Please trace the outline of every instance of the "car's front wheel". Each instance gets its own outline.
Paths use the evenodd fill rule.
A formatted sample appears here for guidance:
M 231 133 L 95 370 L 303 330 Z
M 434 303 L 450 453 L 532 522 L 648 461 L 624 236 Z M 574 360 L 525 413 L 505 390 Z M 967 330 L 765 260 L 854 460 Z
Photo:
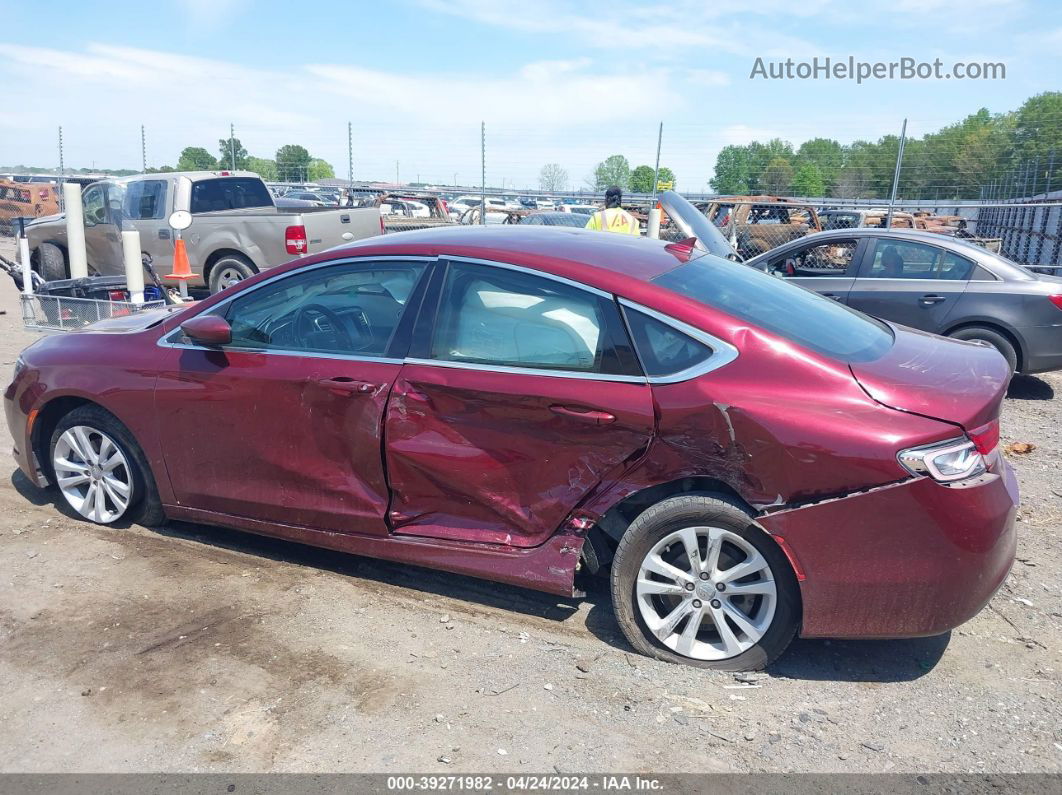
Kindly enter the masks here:
M 612 568 L 612 593 L 616 617 L 628 641 L 641 653 L 667 661 L 731 671 L 761 669 L 778 657 L 794 637 L 800 618 L 799 591 L 790 564 L 776 543 L 755 525 L 749 515 L 728 501 L 704 496 L 671 497 L 647 509 L 635 519 L 619 542 Z
M 98 406 L 82 406 L 67 414 L 57 425 L 52 435 L 50 446 L 50 462 L 55 482 L 67 504 L 83 517 L 99 524 L 108 524 L 124 519 L 152 526 L 162 524 L 165 519 L 154 481 L 141 449 L 128 430 L 110 413 Z

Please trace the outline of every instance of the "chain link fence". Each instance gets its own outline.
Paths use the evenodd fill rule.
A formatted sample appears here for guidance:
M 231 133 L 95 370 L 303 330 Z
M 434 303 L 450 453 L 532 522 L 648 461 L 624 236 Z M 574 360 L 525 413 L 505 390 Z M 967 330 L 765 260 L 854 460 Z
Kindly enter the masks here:
M 31 295 L 21 294 L 24 324 L 29 329 L 48 331 L 70 331 L 105 319 L 126 317 L 142 311 L 164 307 L 165 301 L 156 301 L 137 304 L 127 301 L 116 301 L 35 294 Z

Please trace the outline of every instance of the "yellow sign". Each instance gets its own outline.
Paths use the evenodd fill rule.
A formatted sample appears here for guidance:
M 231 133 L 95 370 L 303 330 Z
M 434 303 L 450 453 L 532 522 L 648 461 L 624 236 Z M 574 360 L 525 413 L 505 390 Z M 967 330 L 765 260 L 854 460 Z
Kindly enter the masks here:
M 659 181 L 657 184 L 657 191 L 663 191 L 672 190 L 674 186 L 674 181 Z

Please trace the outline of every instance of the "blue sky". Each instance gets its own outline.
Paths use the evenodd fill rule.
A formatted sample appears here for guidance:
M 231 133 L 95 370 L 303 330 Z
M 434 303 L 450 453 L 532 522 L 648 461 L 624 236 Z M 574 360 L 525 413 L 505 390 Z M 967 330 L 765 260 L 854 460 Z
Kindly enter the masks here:
M 202 145 L 213 151 L 231 122 L 250 153 L 268 157 L 284 143 L 300 143 L 334 164 L 339 177 L 347 174 L 346 122 L 354 122 L 355 178 L 394 179 L 397 163 L 400 179 L 474 184 L 479 178 L 479 121 L 486 121 L 488 183 L 533 186 L 542 163 L 558 162 L 569 172 L 573 188 L 581 186 L 595 163 L 612 153 L 624 153 L 634 164 L 653 162 L 658 122 L 664 121 L 663 162 L 677 171 L 680 190 L 704 190 L 720 147 L 779 135 L 795 144 L 820 135 L 846 142 L 896 132 L 905 115 L 914 136 L 936 129 L 982 107 L 1004 112 L 1040 91 L 1062 89 L 1062 4 L 1042 0 L 899 0 L 868 5 L 830 0 L 758 0 L 752 4 L 675 0 L 660 5 L 624 0 L 591 3 L 491 0 L 396 0 L 392 2 L 254 2 L 250 0 L 155 0 L 149 3 L 1 2 L 0 77 L 6 109 L 0 117 L 0 164 L 57 165 L 56 126 L 63 124 L 66 164 L 76 166 L 140 167 L 140 124 L 147 126 L 149 165 L 172 164 L 183 145 Z M 755 60 L 846 58 L 870 61 L 921 60 L 1004 62 L 1006 80 L 765 81 L 748 79 Z

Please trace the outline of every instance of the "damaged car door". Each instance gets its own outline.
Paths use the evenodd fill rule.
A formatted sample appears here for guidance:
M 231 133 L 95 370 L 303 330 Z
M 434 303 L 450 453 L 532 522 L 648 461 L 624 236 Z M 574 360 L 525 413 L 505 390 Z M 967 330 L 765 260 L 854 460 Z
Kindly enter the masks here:
M 430 293 L 424 304 L 438 307 L 435 313 L 423 313 L 407 362 L 395 384 L 388 407 L 385 431 L 387 473 L 392 492 L 389 520 L 394 533 L 532 548 L 546 540 L 593 490 L 612 481 L 646 450 L 654 431 L 654 408 L 650 389 L 633 354 L 614 296 L 549 275 L 505 264 L 456 260 L 449 262 L 435 298 Z
M 178 330 L 159 341 L 164 348 L 155 395 L 160 437 L 176 502 L 213 513 L 339 532 L 384 535 L 387 491 L 380 449 L 381 424 L 389 392 L 401 369 L 421 282 L 429 261 L 385 260 L 325 262 L 268 279 L 211 309 L 231 326 L 231 342 L 213 348 L 193 343 Z

